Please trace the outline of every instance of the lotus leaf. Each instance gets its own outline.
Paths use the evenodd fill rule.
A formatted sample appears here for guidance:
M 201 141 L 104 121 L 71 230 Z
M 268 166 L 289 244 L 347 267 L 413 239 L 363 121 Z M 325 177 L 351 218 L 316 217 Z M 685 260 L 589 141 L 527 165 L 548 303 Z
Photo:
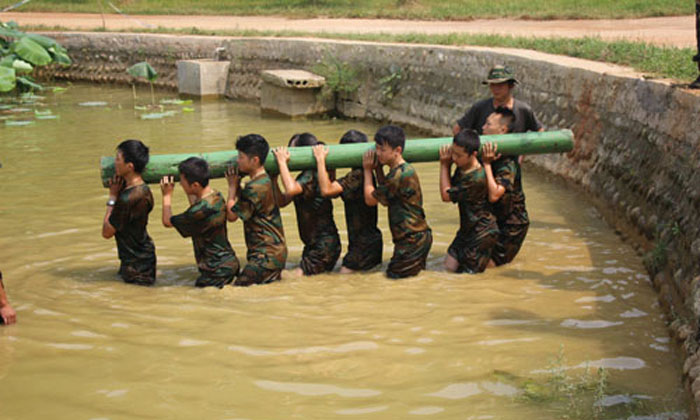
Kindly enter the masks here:
M 16 71 L 17 72 L 30 72 L 33 70 L 33 66 L 29 63 L 23 60 L 19 59 L 15 59 L 12 64 L 12 66 Z
M 5 123 L 6 126 L 24 126 L 31 125 L 35 123 L 34 121 L 24 120 L 6 120 Z
M 14 89 L 16 85 L 16 74 L 14 69 L 2 66 L 0 66 L 0 92 L 6 92 L 10 91 Z
M 132 66 L 127 69 L 127 73 L 135 77 L 146 78 L 149 82 L 153 82 L 158 76 L 158 75 L 154 68 L 146 62 L 140 62 Z
M 144 120 L 161 119 L 165 117 L 171 117 L 175 115 L 175 111 L 165 111 L 167 112 L 156 113 L 142 114 L 140 119 Z
M 38 120 L 52 120 L 59 119 L 59 116 L 57 115 L 37 115 L 34 117 Z
M 107 106 L 107 102 L 99 101 L 92 101 L 90 102 L 85 102 L 79 103 L 79 106 L 90 107 L 98 107 Z
M 31 39 L 25 36 L 15 43 L 13 45 L 14 52 L 23 59 L 35 65 L 43 66 L 49 64 L 53 61 L 50 55 L 42 46 Z
M 36 83 L 32 80 L 27 77 L 17 77 L 17 82 L 18 82 L 32 89 L 43 90 L 43 86 L 40 86 L 42 85 Z

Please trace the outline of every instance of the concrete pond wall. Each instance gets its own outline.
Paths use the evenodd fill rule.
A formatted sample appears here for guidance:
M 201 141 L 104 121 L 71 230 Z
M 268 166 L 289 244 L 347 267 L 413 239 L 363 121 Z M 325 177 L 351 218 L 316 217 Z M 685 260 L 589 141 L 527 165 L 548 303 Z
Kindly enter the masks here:
M 312 71 L 320 64 L 335 60 L 343 64 L 359 87 L 354 93 L 336 95 L 336 111 L 344 117 L 373 119 L 411 126 L 435 136 L 451 135 L 451 126 L 475 100 L 489 95 L 481 81 L 491 66 L 504 63 L 513 67 L 520 82 L 515 96 L 529 103 L 547 129 L 571 128 L 576 136 L 576 148 L 568 154 L 528 157 L 529 161 L 580 186 L 593 199 L 602 215 L 641 254 L 669 318 L 670 328 L 685 354 L 686 383 L 697 404 L 700 400 L 700 220 L 700 94 L 672 86 L 669 82 L 646 80 L 631 70 L 611 65 L 520 50 L 295 39 L 210 37 L 95 33 L 52 33 L 68 50 L 75 63 L 71 67 L 46 69 L 40 76 L 97 82 L 131 83 L 125 68 L 145 59 L 159 71 L 158 86 L 177 89 L 176 59 L 212 58 L 219 47 L 224 47 L 223 57 L 231 62 L 225 96 L 250 102 L 259 100 L 262 69 L 302 69 Z

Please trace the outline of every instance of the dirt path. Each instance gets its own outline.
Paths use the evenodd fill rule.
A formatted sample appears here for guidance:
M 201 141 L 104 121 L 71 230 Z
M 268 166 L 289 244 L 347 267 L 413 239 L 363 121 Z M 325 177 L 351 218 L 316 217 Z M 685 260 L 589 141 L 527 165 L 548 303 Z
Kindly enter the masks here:
M 667 17 L 623 20 L 562 20 L 540 21 L 507 19 L 462 21 L 410 21 L 378 19 L 290 19 L 279 17 L 137 15 L 127 17 L 115 14 L 105 14 L 106 30 L 138 29 L 147 27 L 184 28 L 196 27 L 205 30 L 289 30 L 293 31 L 341 33 L 389 33 L 393 34 L 412 33 L 438 34 L 459 33 L 478 33 L 520 36 L 557 37 L 573 37 L 595 36 L 607 40 L 624 39 L 678 47 L 696 47 L 694 16 Z M 20 13 L 0 13 L 0 19 L 4 21 L 13 20 L 22 25 L 36 25 L 59 26 L 79 30 L 102 28 L 102 17 L 98 14 Z

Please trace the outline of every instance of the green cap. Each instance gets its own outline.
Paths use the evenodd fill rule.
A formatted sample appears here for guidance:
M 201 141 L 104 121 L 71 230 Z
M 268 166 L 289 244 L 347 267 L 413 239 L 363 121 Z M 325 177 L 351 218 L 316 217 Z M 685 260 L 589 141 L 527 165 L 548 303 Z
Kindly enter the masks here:
M 482 84 L 494 84 L 507 82 L 512 80 L 515 84 L 519 83 L 517 79 L 515 79 L 512 69 L 510 67 L 502 65 L 497 65 L 490 70 L 488 76 L 486 80 L 482 81 Z

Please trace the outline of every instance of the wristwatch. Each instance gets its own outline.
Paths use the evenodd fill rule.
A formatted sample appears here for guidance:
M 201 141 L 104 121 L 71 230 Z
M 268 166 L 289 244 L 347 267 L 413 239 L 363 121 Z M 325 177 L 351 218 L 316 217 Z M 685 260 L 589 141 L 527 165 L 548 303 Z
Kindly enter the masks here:
M 114 199 L 109 199 L 106 203 L 106 205 L 112 207 L 116 205 L 116 200 Z

